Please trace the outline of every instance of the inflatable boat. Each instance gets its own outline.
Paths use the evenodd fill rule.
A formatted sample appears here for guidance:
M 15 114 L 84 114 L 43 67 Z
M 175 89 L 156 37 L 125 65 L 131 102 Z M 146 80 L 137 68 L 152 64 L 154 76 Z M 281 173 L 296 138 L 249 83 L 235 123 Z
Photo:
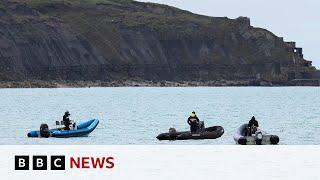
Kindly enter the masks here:
M 203 122 L 200 122 L 200 127 L 197 133 L 192 133 L 189 131 L 177 132 L 174 128 L 170 128 L 168 133 L 163 133 L 159 134 L 156 138 L 159 140 L 183 140 L 202 139 L 215 139 L 220 137 L 224 134 L 224 130 L 223 127 L 219 126 L 216 126 L 205 128 Z
M 98 126 L 99 122 L 99 120 L 97 119 L 92 119 L 81 123 L 70 130 L 64 130 L 61 128 L 53 129 L 49 129 L 47 125 L 46 124 L 42 124 L 39 131 L 31 131 L 26 135 L 29 137 L 47 137 L 45 138 L 52 137 L 61 138 L 76 137 L 87 136 Z
M 277 135 L 272 135 L 265 132 L 259 129 L 258 128 L 254 135 L 253 133 L 251 136 L 247 136 L 248 132 L 247 134 L 248 129 L 247 128 L 248 124 L 243 124 L 237 129 L 235 134 L 234 135 L 234 139 L 236 143 L 236 144 L 245 145 L 274 145 L 278 144 L 280 139 L 279 138 Z

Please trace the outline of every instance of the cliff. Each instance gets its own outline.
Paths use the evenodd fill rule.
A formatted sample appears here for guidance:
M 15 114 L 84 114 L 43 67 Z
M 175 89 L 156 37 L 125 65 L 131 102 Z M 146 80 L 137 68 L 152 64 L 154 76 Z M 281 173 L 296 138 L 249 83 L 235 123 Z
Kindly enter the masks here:
M 14 82 L 37 81 L 45 82 L 56 81 L 100 81 L 105 82 L 129 80 L 157 82 L 164 81 L 180 82 L 187 81 L 210 82 L 225 80 L 224 81 L 266 82 L 270 84 L 286 84 L 293 79 L 311 78 L 316 70 L 309 61 L 303 59 L 302 49 L 296 47 L 294 42 L 284 42 L 282 38 L 275 35 L 267 30 L 250 26 L 250 18 L 242 17 L 232 19 L 221 17 L 210 17 L 198 15 L 169 6 L 125 0 L 3 0 L 0 5 L 0 82 Z

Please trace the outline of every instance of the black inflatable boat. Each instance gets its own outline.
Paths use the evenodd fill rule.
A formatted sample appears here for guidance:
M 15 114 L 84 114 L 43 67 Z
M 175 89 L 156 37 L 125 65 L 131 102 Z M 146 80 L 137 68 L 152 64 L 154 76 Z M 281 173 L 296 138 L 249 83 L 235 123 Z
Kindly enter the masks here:
M 216 126 L 205 128 L 203 122 L 200 122 L 200 127 L 197 133 L 192 133 L 189 131 L 177 132 L 174 128 L 170 128 L 168 133 L 163 133 L 159 134 L 156 138 L 159 140 L 182 140 L 201 139 L 215 139 L 220 137 L 224 134 L 224 130 L 223 127 L 219 126 Z

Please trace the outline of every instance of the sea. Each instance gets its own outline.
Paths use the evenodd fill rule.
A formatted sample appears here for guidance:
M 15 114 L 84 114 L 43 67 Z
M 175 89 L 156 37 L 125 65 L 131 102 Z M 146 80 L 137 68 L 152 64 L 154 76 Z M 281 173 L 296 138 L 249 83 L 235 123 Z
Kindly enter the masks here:
M 23 144 L 34 145 L 44 144 L 51 145 L 163 145 L 235 145 L 233 136 L 237 128 L 250 120 L 253 115 L 259 122 L 260 128 L 268 133 L 278 135 L 280 139 L 280 145 L 320 145 L 320 87 L 314 87 L 98 87 L 96 88 L 54 88 L 0 89 L 0 145 L 19 145 Z M 72 119 L 78 124 L 90 119 L 99 119 L 100 123 L 96 129 L 87 137 L 61 138 L 28 138 L 27 133 L 32 130 L 38 130 L 41 124 L 48 124 L 50 128 L 56 128 L 55 121 L 61 121 L 65 111 L 69 111 Z M 205 127 L 216 126 L 222 126 L 225 132 L 221 138 L 211 140 L 160 141 L 156 139 L 157 135 L 168 131 L 172 127 L 179 131 L 189 130 L 187 119 L 192 111 L 195 111 L 200 120 L 205 122 Z

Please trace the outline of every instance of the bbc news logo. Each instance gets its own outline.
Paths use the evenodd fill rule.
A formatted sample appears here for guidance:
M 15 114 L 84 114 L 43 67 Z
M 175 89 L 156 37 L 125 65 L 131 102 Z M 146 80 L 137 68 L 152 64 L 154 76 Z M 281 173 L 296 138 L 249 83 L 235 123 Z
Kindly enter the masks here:
M 15 170 L 66 170 L 66 157 L 64 156 L 59 156 L 55 155 L 51 156 L 37 155 L 32 156 L 20 155 L 16 155 L 15 158 Z M 87 156 L 85 157 L 72 157 L 68 158 L 69 160 L 69 164 L 68 168 L 71 169 L 110 169 L 114 168 L 115 164 L 114 161 L 114 157 L 91 157 Z
M 29 156 L 15 156 L 15 170 L 28 170 L 32 169 L 33 170 L 48 170 L 48 156 L 35 155 L 30 158 Z M 50 170 L 65 170 L 65 156 L 50 156 Z M 32 168 L 30 168 L 30 165 L 32 164 Z M 32 159 L 32 163 L 31 163 L 30 159 Z

